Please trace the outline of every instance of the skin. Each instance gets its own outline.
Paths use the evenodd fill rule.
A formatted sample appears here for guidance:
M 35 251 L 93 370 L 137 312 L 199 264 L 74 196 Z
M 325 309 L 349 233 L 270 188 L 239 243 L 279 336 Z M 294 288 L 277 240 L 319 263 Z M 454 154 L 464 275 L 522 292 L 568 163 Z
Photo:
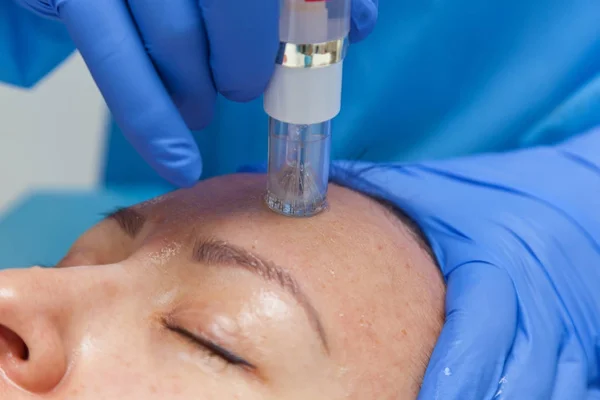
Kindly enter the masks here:
M 316 217 L 301 220 L 279 216 L 266 209 L 262 200 L 266 177 L 259 175 L 231 175 L 198 183 L 193 189 L 180 190 L 132 208 L 147 220 L 142 227 L 124 232 L 118 218 L 108 218 L 82 235 L 56 269 L 36 268 L 0 272 L 0 399 L 203 399 L 415 399 L 430 354 L 442 326 L 444 287 L 436 266 L 406 226 L 381 205 L 362 195 L 334 185 L 329 188 L 329 209 Z M 232 266 L 233 262 L 216 263 L 196 262 L 192 256 L 203 238 L 244 248 L 285 269 L 297 282 L 295 297 L 273 278 L 270 282 L 243 268 Z M 233 365 L 195 340 L 197 336 L 221 347 L 252 365 Z M 318 312 L 325 345 L 319 337 L 317 325 L 301 303 Z

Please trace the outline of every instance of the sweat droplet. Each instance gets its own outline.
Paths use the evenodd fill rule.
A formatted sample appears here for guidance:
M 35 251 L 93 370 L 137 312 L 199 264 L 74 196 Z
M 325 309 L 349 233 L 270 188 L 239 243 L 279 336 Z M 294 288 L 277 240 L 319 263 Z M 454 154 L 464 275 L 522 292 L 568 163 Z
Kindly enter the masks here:
M 446 367 L 444 370 L 444 374 L 445 376 L 449 376 L 452 375 L 452 370 L 451 372 L 450 368 Z

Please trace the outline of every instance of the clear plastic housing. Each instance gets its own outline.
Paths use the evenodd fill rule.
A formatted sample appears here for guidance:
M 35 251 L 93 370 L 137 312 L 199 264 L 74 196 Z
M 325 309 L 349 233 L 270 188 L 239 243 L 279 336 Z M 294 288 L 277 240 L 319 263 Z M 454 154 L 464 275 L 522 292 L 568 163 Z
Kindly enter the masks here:
M 337 59 L 333 64 L 325 64 L 313 67 L 300 63 L 300 68 L 293 63 L 276 65 L 275 72 L 265 96 L 265 109 L 269 115 L 269 155 L 267 192 L 265 198 L 267 205 L 274 211 L 287 216 L 309 217 L 326 209 L 330 159 L 331 121 L 339 111 L 341 99 L 342 61 Z M 312 58 L 313 52 L 336 47 L 346 39 L 350 30 L 350 0 L 280 0 L 280 41 L 285 43 L 285 51 L 290 50 L 290 57 Z
M 287 216 L 308 217 L 316 214 L 327 208 L 326 200 L 327 194 L 330 160 L 330 145 L 331 121 L 308 125 L 291 124 L 269 118 L 269 153 L 268 176 L 266 200 L 267 205 L 274 211 Z
M 280 13 L 280 41 L 288 43 L 299 44 L 313 44 L 322 43 L 345 38 L 348 34 L 350 30 L 350 0 L 280 0 L 281 4 Z

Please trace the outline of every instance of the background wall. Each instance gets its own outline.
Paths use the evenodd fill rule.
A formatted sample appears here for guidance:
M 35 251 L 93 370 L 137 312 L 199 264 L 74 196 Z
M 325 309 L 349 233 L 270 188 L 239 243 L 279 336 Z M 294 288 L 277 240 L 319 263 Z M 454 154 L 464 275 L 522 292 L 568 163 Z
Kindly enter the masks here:
M 104 152 L 107 112 L 103 100 L 79 54 L 75 54 L 44 80 L 31 90 L 16 88 L 0 84 L 0 215 L 12 202 L 32 188 L 89 188 L 97 185 L 101 164 L 101 156 Z

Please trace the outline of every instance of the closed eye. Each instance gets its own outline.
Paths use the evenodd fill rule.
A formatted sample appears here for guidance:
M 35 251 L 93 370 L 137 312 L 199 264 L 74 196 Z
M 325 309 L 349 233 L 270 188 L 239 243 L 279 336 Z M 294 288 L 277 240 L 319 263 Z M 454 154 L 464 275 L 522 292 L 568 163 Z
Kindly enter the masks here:
M 197 336 L 182 328 L 165 322 L 165 326 L 171 331 L 180 335 L 194 344 L 199 346 L 222 359 L 229 364 L 254 370 L 256 367 L 252 364 L 228 350 L 208 340 Z

